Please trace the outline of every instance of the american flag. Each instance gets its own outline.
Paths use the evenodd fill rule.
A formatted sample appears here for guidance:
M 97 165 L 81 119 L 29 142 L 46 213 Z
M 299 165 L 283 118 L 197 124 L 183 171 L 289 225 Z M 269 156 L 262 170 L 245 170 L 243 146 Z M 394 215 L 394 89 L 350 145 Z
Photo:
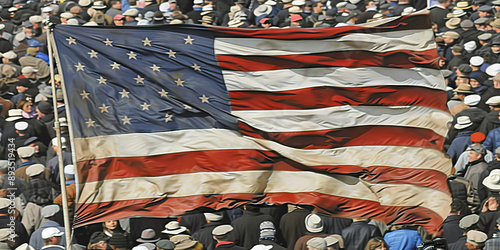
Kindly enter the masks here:
M 171 25 L 113 28 L 58 25 L 52 31 L 64 83 L 80 180 L 82 185 L 75 224 L 80 225 L 138 215 L 159 217 L 181 214 L 199 207 L 215 209 L 232 208 L 246 203 L 293 204 L 309 204 L 336 216 L 368 217 L 387 222 L 423 225 L 430 233 L 436 232 L 447 215 L 451 201 L 446 179 L 452 165 L 442 151 L 447 121 L 451 119 L 446 108 L 445 82 L 437 66 L 438 56 L 427 14 L 386 19 L 363 26 L 317 29 L 240 29 L 205 26 Z

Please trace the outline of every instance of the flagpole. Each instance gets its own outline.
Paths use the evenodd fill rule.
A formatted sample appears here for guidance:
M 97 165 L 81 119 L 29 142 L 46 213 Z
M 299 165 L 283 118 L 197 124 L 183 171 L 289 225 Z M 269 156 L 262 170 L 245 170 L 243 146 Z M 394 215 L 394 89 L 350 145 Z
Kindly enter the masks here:
M 48 23 L 47 35 L 48 43 L 48 47 L 50 70 L 51 84 L 53 96 L 54 118 L 54 127 L 56 131 L 57 139 L 58 142 L 57 153 L 59 169 L 59 174 L 61 191 L 64 223 L 66 244 L 66 249 L 71 250 L 71 235 L 68 208 L 67 193 L 66 191 L 64 169 L 62 151 L 62 144 L 60 126 L 59 119 L 59 115 L 57 111 L 57 103 L 55 81 L 54 66 L 52 48 L 52 32 L 53 24 Z

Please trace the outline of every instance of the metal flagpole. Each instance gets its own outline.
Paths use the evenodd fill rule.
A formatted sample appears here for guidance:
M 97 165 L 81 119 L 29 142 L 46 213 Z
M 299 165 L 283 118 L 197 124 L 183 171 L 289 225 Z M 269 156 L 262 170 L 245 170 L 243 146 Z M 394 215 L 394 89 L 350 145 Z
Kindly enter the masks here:
M 59 119 L 59 115 L 57 111 L 57 103 L 55 82 L 54 65 L 52 47 L 52 32 L 53 24 L 47 23 L 48 28 L 47 30 L 48 48 L 50 69 L 51 83 L 53 96 L 54 118 L 54 127 L 56 131 L 57 138 L 58 144 L 57 151 L 58 158 L 59 172 L 63 210 L 64 223 L 66 244 L 66 249 L 71 250 L 71 231 L 69 219 L 67 195 L 66 191 L 64 169 L 62 151 L 62 145 L 60 127 Z

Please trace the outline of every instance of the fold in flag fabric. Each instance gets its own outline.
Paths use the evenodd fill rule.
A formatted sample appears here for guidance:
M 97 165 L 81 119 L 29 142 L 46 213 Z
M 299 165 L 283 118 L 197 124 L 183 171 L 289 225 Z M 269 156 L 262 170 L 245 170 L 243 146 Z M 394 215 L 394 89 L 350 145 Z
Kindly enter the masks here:
M 446 109 L 445 83 L 437 64 L 438 57 L 428 16 L 424 13 L 382 20 L 368 25 L 320 29 L 242 29 L 187 25 L 167 25 L 115 28 L 56 25 L 53 32 L 58 61 L 63 78 L 81 187 L 75 222 L 76 226 L 137 215 L 159 217 L 182 214 L 195 209 L 216 209 L 233 208 L 247 203 L 288 204 L 308 204 L 335 216 L 367 217 L 390 223 L 408 223 L 424 226 L 430 233 L 437 232 L 448 212 L 451 199 L 446 180 L 452 165 L 442 151 L 447 121 L 452 120 Z

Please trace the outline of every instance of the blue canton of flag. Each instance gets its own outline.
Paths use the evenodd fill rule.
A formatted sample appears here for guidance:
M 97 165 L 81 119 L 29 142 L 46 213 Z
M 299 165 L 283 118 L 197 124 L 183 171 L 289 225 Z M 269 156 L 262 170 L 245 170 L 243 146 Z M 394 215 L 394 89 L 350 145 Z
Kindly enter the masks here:
M 81 33 L 68 35 L 73 26 L 58 26 L 59 32 L 54 34 L 58 49 L 59 63 L 73 67 L 62 67 L 66 89 L 72 120 L 86 122 L 73 122 L 75 137 L 85 137 L 114 134 L 168 131 L 182 129 L 236 128 L 236 120 L 229 115 L 230 110 L 229 97 L 213 51 L 213 34 L 202 29 L 190 29 L 190 32 L 170 32 L 166 34 L 145 28 L 131 32 L 127 29 L 83 29 Z

